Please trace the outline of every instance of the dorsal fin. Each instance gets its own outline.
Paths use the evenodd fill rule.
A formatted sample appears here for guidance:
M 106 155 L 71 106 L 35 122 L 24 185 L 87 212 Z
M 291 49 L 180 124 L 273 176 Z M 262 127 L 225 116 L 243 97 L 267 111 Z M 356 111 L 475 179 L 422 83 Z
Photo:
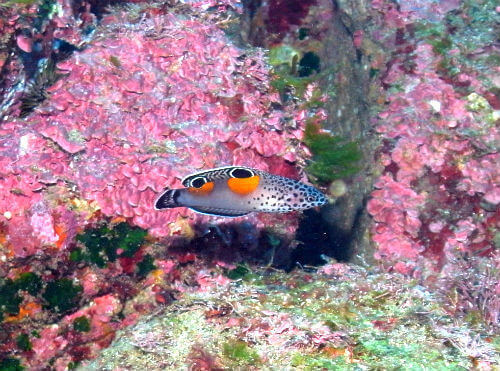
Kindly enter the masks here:
M 182 179 L 182 183 L 185 187 L 189 186 L 191 180 L 197 177 L 204 177 L 208 182 L 220 179 L 228 179 L 233 176 L 230 175 L 232 171 L 239 169 L 245 170 L 252 174 L 256 174 L 260 172 L 258 170 L 243 166 L 226 166 L 224 167 L 220 167 L 208 170 L 205 170 L 191 174 Z

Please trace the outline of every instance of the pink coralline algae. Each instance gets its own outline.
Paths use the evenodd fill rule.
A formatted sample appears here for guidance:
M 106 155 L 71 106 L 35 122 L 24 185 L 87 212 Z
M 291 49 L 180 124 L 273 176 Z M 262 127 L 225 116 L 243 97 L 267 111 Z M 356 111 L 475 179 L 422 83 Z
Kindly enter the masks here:
M 249 339 L 264 337 L 271 346 L 286 346 L 289 348 L 303 349 L 304 347 L 319 346 L 323 346 L 326 344 L 340 342 L 342 334 L 331 330 L 328 326 L 317 323 L 313 325 L 305 321 L 298 324 L 290 314 L 270 311 L 262 311 L 262 318 L 255 318 L 250 321 L 243 330 L 244 336 Z M 233 318 L 228 322 L 228 326 L 232 326 Z
M 200 287 L 200 291 L 209 291 L 214 285 L 224 286 L 228 285 L 231 281 L 230 279 L 221 275 L 214 277 L 208 272 L 201 271 L 197 273 L 196 281 Z
M 375 187 L 380 188 L 372 193 L 372 198 L 368 204 L 368 212 L 373 216 L 376 223 L 373 239 L 379 247 L 375 256 L 383 260 L 389 256 L 399 259 L 414 259 L 425 249 L 416 239 L 422 223 L 419 218 L 419 209 L 423 206 L 424 196 L 418 194 L 409 187 L 407 183 L 394 181 L 391 176 L 387 175 L 380 178 Z
M 50 214 L 36 213 L 31 216 L 31 225 L 33 229 L 33 233 L 42 243 L 47 244 L 51 244 L 57 242 L 59 238 L 54 229 L 54 222 L 53 218 Z
M 151 205 L 157 193 L 167 186 L 179 186 L 178 179 L 193 170 L 241 161 L 244 166 L 267 167 L 264 157 L 287 155 L 286 138 L 267 122 L 276 122 L 281 113 L 269 111 L 270 104 L 278 98 L 269 94 L 262 78 L 262 70 L 256 70 L 250 60 L 238 61 L 239 51 L 230 45 L 219 30 L 195 21 L 181 21 L 172 16 L 146 18 L 144 27 L 158 33 L 153 37 L 128 27 L 127 34 L 119 39 L 103 38 L 73 60 L 60 64 L 59 68 L 71 74 L 61 85 L 55 88 L 50 102 L 31 117 L 38 132 L 48 136 L 68 152 L 75 154 L 71 162 L 75 182 L 86 199 L 96 201 L 104 215 L 120 215 L 130 219 L 134 224 L 149 229 L 151 234 L 158 236 L 169 234 L 167 224 L 176 218 L 178 211 L 159 213 L 152 211 Z M 71 108 L 62 107 L 58 102 L 67 102 Z
M 26 317 L 35 320 L 51 317 L 39 324 L 37 337 L 29 335 L 32 349 L 23 353 L 23 364 L 34 369 L 45 367 L 53 359 L 55 369 L 64 369 L 69 363 L 92 357 L 112 340 L 117 329 L 133 323 L 138 314 L 173 300 L 172 292 L 188 292 L 176 265 L 199 262 L 194 253 L 181 254 L 173 260 L 155 259 L 150 241 L 193 239 L 206 222 L 225 223 L 183 209 L 161 212 L 153 210 L 154 199 L 165 187 L 181 187 L 180 179 L 193 171 L 231 164 L 239 164 L 299 179 L 299 171 L 292 164 L 308 152 L 295 144 L 306 119 L 291 108 L 277 109 L 280 97 L 271 90 L 263 51 L 239 50 L 214 23 L 203 17 L 195 18 L 195 6 L 188 15 L 180 17 L 143 4 L 140 22 L 127 11 L 116 10 L 107 14 L 84 49 L 57 63 L 57 72 L 64 75 L 46 91 L 49 97 L 24 119 L 16 118 L 19 107 L 14 104 L 2 111 L 3 119 L 0 131 L 0 269 L 15 281 L 23 274 L 40 281 L 39 292 L 30 294 L 15 287 L 12 295 L 20 304 L 1 315 L 15 326 L 8 331 L 9 347 L 15 349 L 16 336 L 28 326 L 21 321 Z M 101 227 L 105 221 L 110 230 L 124 222 L 147 230 L 149 237 L 138 242 L 123 232 L 122 248 L 112 248 L 102 261 L 103 246 L 97 253 L 75 237 L 83 235 L 86 227 Z M 257 244 L 261 228 L 272 224 L 281 231 L 292 232 L 298 224 L 298 214 L 286 215 L 251 215 L 239 228 L 247 227 L 239 243 L 251 249 Z M 50 21 L 57 23 L 49 34 L 80 46 L 78 27 L 64 27 L 65 16 L 71 26 L 73 20 L 67 2 L 58 2 L 63 12 Z M 229 280 L 219 272 L 200 268 L 192 281 L 197 290 L 204 291 L 228 284 Z M 147 304 L 130 305 L 134 312 L 119 320 L 116 315 L 137 292 L 136 283 L 142 280 L 150 297 Z M 71 288 L 76 294 L 59 313 L 43 295 L 55 295 L 46 288 Z M 88 332 L 75 331 L 73 322 L 85 317 L 90 327 Z M 16 40 L 19 47 L 28 50 L 35 42 L 32 36 Z M 92 15 L 81 25 L 96 22 Z M 28 261 L 22 269 L 13 268 Z
M 376 257 L 390 263 L 400 261 L 393 267 L 402 273 L 411 274 L 422 257 L 430 258 L 426 264 L 439 269 L 448 255 L 452 256 L 455 252 L 487 254 L 493 250 L 493 231 L 499 227 L 498 207 L 500 192 L 500 155 L 491 149 L 500 141 L 500 134 L 497 126 L 485 123 L 485 118 L 471 102 L 478 99 L 476 92 L 466 96 L 456 88 L 461 85 L 456 81 L 444 79 L 440 69 L 443 57 L 435 53 L 433 46 L 423 40 L 401 45 L 388 67 L 382 82 L 388 87 L 399 85 L 401 89 L 391 88 L 391 93 L 386 96 L 388 104 L 378 116 L 376 129 L 385 141 L 378 158 L 383 170 L 366 208 L 374 220 L 372 235 L 377 247 Z M 446 12 L 459 6 L 454 2 L 424 4 L 421 8 L 410 2 L 398 11 L 389 1 L 373 1 L 373 6 L 384 15 L 384 22 L 389 27 L 398 28 L 401 34 L 410 23 L 423 19 L 442 18 Z M 472 72 L 467 80 L 476 91 L 487 93 Z M 388 37 L 377 35 L 380 41 L 389 45 L 394 42 L 390 32 Z M 481 103 L 487 109 L 488 105 L 483 97 Z
M 177 220 L 178 215 L 191 215 L 183 210 L 156 212 L 152 207 L 155 197 L 163 188 L 180 186 L 179 178 L 198 169 L 236 163 L 265 170 L 274 170 L 284 158 L 291 161 L 296 159 L 296 153 L 286 141 L 294 136 L 281 130 L 282 111 L 273 111 L 270 106 L 280 98 L 269 92 L 266 70 L 260 55 L 239 58 L 241 52 L 229 42 L 218 28 L 193 20 L 181 20 L 172 15 L 156 15 L 145 13 L 144 21 L 137 25 L 120 26 L 126 19 L 126 14 L 109 15 L 106 20 L 108 25 L 86 50 L 59 64 L 58 68 L 67 75 L 49 89 L 51 97 L 24 122 L 12 120 L 3 123 L 1 130 L 2 167 L 0 217 L 9 228 L 8 239 L 15 256 L 25 256 L 35 253 L 37 243 L 53 244 L 58 242 L 57 225 L 65 228 L 66 219 L 54 211 L 57 201 L 48 195 L 56 186 L 64 195 L 63 202 L 73 200 L 78 204 L 87 203 L 87 207 L 71 209 L 81 226 L 85 225 L 92 208 L 107 216 L 125 218 L 135 225 L 148 229 L 152 236 L 166 236 L 170 235 L 169 224 Z M 9 229 L 16 224 L 27 224 L 23 233 L 25 240 L 21 248 L 15 240 L 16 231 Z M 36 205 L 45 205 L 45 210 L 39 212 Z M 113 36 L 117 31 L 121 34 L 119 40 Z
M 459 189 L 464 191 L 471 196 L 477 193 L 484 194 L 483 199 L 488 202 L 494 205 L 498 205 L 500 202 L 500 172 L 498 169 L 498 155 L 486 155 L 481 158 L 480 161 L 473 159 L 464 164 L 462 171 L 464 178 L 463 182 L 459 185 Z

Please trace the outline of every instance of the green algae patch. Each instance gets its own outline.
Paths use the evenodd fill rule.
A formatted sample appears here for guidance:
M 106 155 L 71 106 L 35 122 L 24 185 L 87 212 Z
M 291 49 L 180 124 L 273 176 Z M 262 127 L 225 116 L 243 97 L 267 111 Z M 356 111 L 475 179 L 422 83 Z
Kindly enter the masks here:
M 19 278 L 15 282 L 15 284 L 19 290 L 23 290 L 34 296 L 38 294 L 42 288 L 43 285 L 40 277 L 34 273 L 30 272 L 26 272 L 20 274 Z
M 359 162 L 362 158 L 362 154 L 358 144 L 352 141 L 348 141 L 340 137 L 325 133 L 320 132 L 318 124 L 308 123 L 305 130 L 304 137 L 304 142 L 312 152 L 312 158 L 310 164 L 306 167 L 306 171 L 320 182 L 330 182 L 334 180 L 347 177 L 357 173 L 360 169 Z
M 0 279 L 0 321 L 2 321 L 5 315 L 18 315 L 20 305 L 22 301 L 21 292 L 25 291 L 34 296 L 38 294 L 42 288 L 43 284 L 39 276 L 31 272 L 25 272 L 20 274 L 18 278 L 14 280 L 10 279 Z
M 82 316 L 75 318 L 73 322 L 73 329 L 78 332 L 89 332 L 91 328 L 90 322 L 88 318 L 85 316 Z
M 256 365 L 260 363 L 260 358 L 256 352 L 250 348 L 248 344 L 243 341 L 239 340 L 235 340 L 227 342 L 223 346 L 223 356 L 234 362 L 236 366 Z
M 154 264 L 154 259 L 150 254 L 146 254 L 143 258 L 137 265 L 137 273 L 140 277 L 144 277 L 150 272 L 157 268 Z
M 77 240 L 83 245 L 83 248 L 76 248 L 70 254 L 70 260 L 75 261 L 85 261 L 96 265 L 101 268 L 105 268 L 108 262 L 114 262 L 117 258 L 124 257 L 132 257 L 139 249 L 142 245 L 147 234 L 147 231 L 138 227 L 133 227 L 123 221 L 112 228 L 106 225 L 95 228 L 88 229 L 84 233 L 77 236 Z
M 287 73 L 281 72 L 275 72 L 273 76 L 273 80 L 271 82 L 271 86 L 277 90 L 280 94 L 281 99 L 285 102 L 288 100 L 287 95 L 289 89 L 293 89 L 294 95 L 301 97 L 303 96 L 306 90 L 308 85 L 314 80 L 308 77 L 298 77 Z
M 246 277 L 250 272 L 250 270 L 246 265 L 240 264 L 235 268 L 228 271 L 227 270 L 226 276 L 231 279 L 234 280 L 242 279 Z
M 293 64 L 297 62 L 301 55 L 300 51 L 299 51 L 291 46 L 287 45 L 280 45 L 270 49 L 269 54 L 269 63 L 273 66 L 278 67 L 276 66 L 287 65 L 291 70 L 293 65 Z
M 82 291 L 82 287 L 79 285 L 75 285 L 72 280 L 64 278 L 49 282 L 42 296 L 46 302 L 46 307 L 57 312 L 63 313 L 72 310 L 78 306 L 79 296 Z
M 320 354 L 310 354 L 298 353 L 293 356 L 291 361 L 291 365 L 299 369 L 304 370 L 320 370 L 318 369 L 326 370 L 349 369 L 349 364 L 345 360 L 343 356 L 339 356 L 332 359 Z
M 5 314 L 16 315 L 19 311 L 19 306 L 22 300 L 18 293 L 18 289 L 14 282 L 10 279 L 6 279 L 4 280 L 0 280 L 0 320 L 3 320 Z
M 0 371 L 22 371 L 25 369 L 21 364 L 19 360 L 14 358 L 7 358 L 0 361 Z
M 23 351 L 28 351 L 32 349 L 32 345 L 29 339 L 29 335 L 25 333 L 20 333 L 16 338 L 16 344 L 19 349 Z

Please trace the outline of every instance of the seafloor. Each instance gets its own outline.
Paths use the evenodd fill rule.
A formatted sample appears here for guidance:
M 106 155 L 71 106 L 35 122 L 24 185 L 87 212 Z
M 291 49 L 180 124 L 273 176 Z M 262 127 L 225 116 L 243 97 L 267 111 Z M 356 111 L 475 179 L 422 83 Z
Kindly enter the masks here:
M 409 370 L 494 370 L 500 368 L 500 154 L 500 60 L 499 55 L 500 7 L 492 0 L 401 1 L 257 0 L 188 1 L 2 0 L 0 8 L 0 370 L 261 370 Z M 152 204 L 162 189 L 181 187 L 180 179 L 193 172 L 233 164 L 247 166 L 314 184 L 328 196 L 330 203 L 320 209 L 282 214 L 255 213 L 239 218 L 209 217 L 184 208 L 156 211 Z

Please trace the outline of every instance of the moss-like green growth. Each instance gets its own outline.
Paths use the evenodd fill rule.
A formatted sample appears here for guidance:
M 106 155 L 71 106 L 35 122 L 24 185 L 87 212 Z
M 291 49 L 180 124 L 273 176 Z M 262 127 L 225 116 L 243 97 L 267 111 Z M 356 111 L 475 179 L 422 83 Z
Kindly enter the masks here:
M 307 166 L 306 171 L 320 182 L 329 182 L 341 178 L 347 177 L 354 174 L 360 170 L 359 161 L 363 158 L 357 142 L 347 141 L 342 138 L 325 133 L 321 133 L 317 124 L 308 123 L 305 130 L 304 143 L 308 146 L 312 153 L 311 163 Z
M 320 354 L 309 354 L 301 353 L 294 355 L 291 361 L 291 365 L 299 369 L 304 370 L 344 370 L 349 369 L 348 365 L 345 361 L 345 357 L 341 356 L 334 359 L 330 359 Z
M 288 65 L 291 69 L 295 59 L 297 61 L 300 56 L 300 52 L 292 47 L 288 45 L 282 45 L 271 48 L 269 52 L 269 63 L 273 66 Z
M 22 300 L 18 293 L 18 289 L 14 282 L 10 279 L 6 279 L 4 280 L 0 280 L 0 320 L 3 320 L 4 314 L 9 314 L 16 315 L 19 311 L 19 306 Z
M 154 259 L 151 255 L 147 254 L 146 254 L 143 259 L 142 261 L 137 264 L 137 272 L 140 277 L 143 277 L 153 270 L 157 268 L 154 264 Z
M 39 293 L 42 287 L 42 282 L 40 277 L 34 273 L 30 272 L 25 272 L 20 275 L 18 279 L 15 280 L 15 283 L 18 289 L 26 291 L 33 296 Z
M 396 341 L 392 341 L 386 337 L 382 338 L 366 339 L 354 349 L 354 356 L 362 360 L 368 365 L 370 369 L 380 369 L 385 366 L 391 369 L 408 369 L 413 370 L 424 369 L 425 365 L 432 365 L 432 369 L 439 370 L 452 370 L 457 369 L 457 364 L 451 365 L 448 359 L 437 349 L 429 349 L 421 344 L 413 343 L 407 344 Z
M 13 281 L 9 279 L 0 280 L 0 319 L 3 319 L 3 313 L 13 314 L 17 314 L 19 310 L 19 305 L 22 300 L 17 293 L 17 289 Z
M 111 228 L 105 225 L 97 228 L 93 228 L 86 231 L 82 234 L 77 236 L 77 240 L 85 245 L 85 250 L 77 249 L 72 251 L 69 258 L 74 261 L 86 261 L 95 264 L 100 268 L 104 268 L 108 262 L 112 262 L 121 257 L 131 257 L 137 252 L 144 241 L 147 231 L 137 227 L 131 227 L 128 223 L 122 222 Z
M 260 363 L 260 359 L 257 353 L 253 350 L 243 341 L 237 340 L 236 340 L 225 343 L 223 346 L 223 352 L 224 356 L 241 366 L 246 365 L 255 365 Z
M 244 278 L 250 271 L 250 269 L 245 265 L 239 264 L 235 269 L 229 270 L 226 274 L 227 277 L 233 280 L 236 280 Z
M 239 370 L 245 369 L 285 370 L 293 368 L 299 370 L 462 370 L 473 369 L 480 361 L 497 368 L 496 353 L 500 347 L 500 337 L 496 336 L 481 323 L 468 324 L 462 318 L 449 313 L 441 299 L 412 279 L 374 269 L 369 270 L 349 264 L 349 271 L 336 278 L 311 271 L 295 270 L 289 273 L 253 267 L 244 280 L 236 284 L 213 287 L 209 293 L 201 290 L 186 292 L 176 303 L 175 307 L 156 316 L 140 320 L 136 326 L 124 330 L 111 347 L 103 351 L 88 369 L 150 369 L 162 362 L 169 364 L 171 369 L 192 369 L 202 361 L 216 369 Z M 212 309 L 216 309 L 224 317 L 212 317 Z M 193 350 L 201 347 L 204 351 L 193 354 Z M 478 356 L 472 359 L 471 350 Z M 139 345 L 137 339 L 145 339 Z M 156 351 L 151 352 L 151 343 Z
M 307 87 L 313 80 L 308 77 L 298 77 L 291 75 L 283 73 L 275 73 L 271 82 L 271 86 L 275 88 L 279 92 L 282 99 L 283 100 L 286 90 L 292 88 L 296 96 L 303 96 Z
M 32 345 L 29 339 L 29 338 L 28 334 L 24 333 L 22 333 L 18 335 L 16 339 L 16 344 L 19 349 L 23 351 L 28 351 L 32 349 Z
M 450 38 L 446 37 L 442 38 L 433 39 L 435 38 L 429 39 L 429 43 L 433 46 L 433 49 L 434 53 L 445 56 L 449 51 L 452 48 L 453 44 Z
M 30 5 L 34 4 L 40 0 L 8 0 L 6 1 L 2 1 L 0 4 L 0 9 L 3 8 L 18 7 L 16 6 L 23 5 Z
M 69 362 L 67 366 L 68 370 L 72 370 L 77 369 L 80 364 L 80 362 Z
M 73 322 L 73 327 L 75 331 L 82 332 L 89 332 L 91 328 L 89 319 L 85 316 L 82 316 L 75 318 Z
M 19 306 L 22 301 L 21 297 L 19 294 L 19 290 L 26 291 L 31 295 L 35 295 L 42 289 L 42 283 L 40 277 L 31 272 L 26 272 L 21 274 L 16 280 L 6 279 L 0 279 L 0 321 L 3 320 L 4 314 L 16 315 L 19 311 Z
M 79 294 L 83 291 L 81 285 L 74 285 L 71 279 L 62 278 L 48 283 L 43 296 L 44 299 L 47 303 L 47 307 L 61 313 L 69 311 L 78 305 Z
M 283 102 L 287 102 L 291 94 L 300 97 L 304 95 L 307 87 L 313 80 L 309 75 L 314 71 L 319 72 L 319 57 L 313 53 L 306 53 L 303 57 L 299 51 L 287 45 L 281 45 L 270 49 L 269 56 L 269 62 L 273 67 L 273 75 L 271 85 L 278 91 Z
M 84 256 L 81 248 L 76 248 L 70 252 L 69 259 L 74 262 L 79 262 L 83 260 L 84 258 Z
M 23 367 L 18 359 L 10 358 L 6 358 L 1 361 L 0 362 L 0 371 L 20 371 L 24 370 L 24 367 Z

